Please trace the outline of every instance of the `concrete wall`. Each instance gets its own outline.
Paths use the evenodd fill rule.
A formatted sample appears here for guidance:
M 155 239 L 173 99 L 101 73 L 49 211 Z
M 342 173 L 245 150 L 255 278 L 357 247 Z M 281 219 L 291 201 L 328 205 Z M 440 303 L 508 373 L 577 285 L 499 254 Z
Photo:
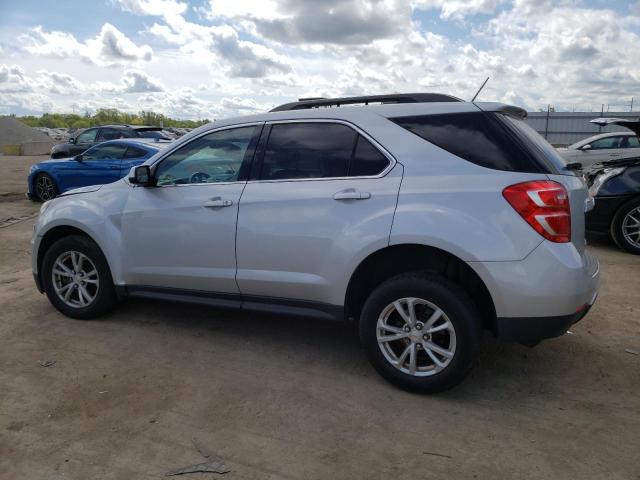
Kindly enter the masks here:
M 566 146 L 588 137 L 601 133 L 619 131 L 630 131 L 622 126 L 614 126 L 600 127 L 589 122 L 592 119 L 603 117 L 630 118 L 638 119 L 640 116 L 640 112 L 606 112 L 602 114 L 599 112 L 550 112 L 547 122 L 547 112 L 529 112 L 526 122 L 553 145 L 558 146 Z

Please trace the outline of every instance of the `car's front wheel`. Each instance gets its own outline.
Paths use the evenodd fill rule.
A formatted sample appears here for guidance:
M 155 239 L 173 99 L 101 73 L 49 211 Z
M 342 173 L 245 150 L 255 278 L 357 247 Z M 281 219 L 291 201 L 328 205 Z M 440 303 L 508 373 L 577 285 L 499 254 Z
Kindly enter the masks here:
M 116 296 L 109 268 L 106 260 L 99 247 L 91 239 L 81 236 L 69 236 L 56 241 L 46 252 L 43 259 L 41 277 L 46 294 L 52 304 L 61 312 L 70 317 L 80 319 L 91 319 L 104 314 L 113 308 L 116 302 Z
M 614 240 L 618 247 L 625 250 L 630 253 L 640 255 L 640 197 L 623 205 L 615 215 L 611 227 L 611 233 Z
M 49 175 L 44 173 L 40 173 L 35 177 L 34 184 L 34 190 L 36 199 L 44 202 L 52 199 L 56 197 L 58 193 L 58 190 L 54 180 Z
M 418 274 L 410 273 L 394 277 L 377 287 L 365 302 L 360 320 L 360 336 L 367 355 L 374 368 L 386 379 L 404 389 L 424 393 L 432 393 L 447 390 L 462 381 L 471 368 L 478 349 L 480 332 L 480 319 L 474 304 L 463 289 L 445 278 L 435 274 Z

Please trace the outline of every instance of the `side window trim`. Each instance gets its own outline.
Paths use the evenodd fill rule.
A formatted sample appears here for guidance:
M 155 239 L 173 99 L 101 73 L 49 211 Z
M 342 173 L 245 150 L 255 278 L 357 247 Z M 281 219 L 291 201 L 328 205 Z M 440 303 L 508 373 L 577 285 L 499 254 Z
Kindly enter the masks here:
M 381 178 L 387 175 L 397 163 L 396 159 L 372 137 L 356 125 L 343 120 L 317 118 L 303 118 L 305 119 L 267 121 L 263 130 L 254 164 L 251 170 L 251 174 L 248 181 L 251 182 L 270 182 L 321 181 L 342 180 L 349 179 L 368 179 Z M 356 135 L 351 157 L 349 162 L 347 176 L 341 177 L 296 178 L 288 179 L 260 179 L 260 175 L 264 158 L 265 148 L 273 125 L 289 123 L 325 123 L 345 125 L 355 131 Z M 369 176 L 348 176 L 353 158 L 354 153 L 360 136 L 369 141 L 388 161 L 387 167 L 378 174 Z
M 163 155 L 155 161 L 150 168 L 154 176 L 159 165 L 174 153 L 194 141 L 211 134 L 221 131 L 254 126 L 256 130 L 248 147 L 242 162 L 240 172 L 237 180 L 226 182 L 217 182 L 216 185 L 239 183 L 246 183 L 248 179 L 242 179 L 240 175 L 249 176 L 245 169 L 245 163 L 249 161 L 252 162 L 255 156 L 255 146 L 251 153 L 251 158 L 249 159 L 249 152 L 254 142 L 258 142 L 260 138 L 260 133 L 264 131 L 265 121 L 254 122 L 229 125 L 204 131 L 197 135 L 191 138 L 186 142 L 175 145 L 165 151 Z M 193 186 L 212 185 L 209 183 L 188 183 L 190 184 L 168 185 L 160 185 L 155 188 L 181 187 L 180 188 Z

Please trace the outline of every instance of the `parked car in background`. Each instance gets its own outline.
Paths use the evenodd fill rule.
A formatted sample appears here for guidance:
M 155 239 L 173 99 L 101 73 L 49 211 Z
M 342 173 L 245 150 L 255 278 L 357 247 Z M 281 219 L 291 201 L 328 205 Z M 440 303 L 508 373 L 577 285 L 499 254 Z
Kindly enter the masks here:
M 566 148 L 560 148 L 558 151 L 567 164 L 576 162 L 585 167 L 605 161 L 616 160 L 640 156 L 640 119 L 605 118 L 592 119 L 591 122 L 601 126 L 612 125 L 619 125 L 628 128 L 632 132 L 617 132 L 598 134 L 575 143 Z
M 46 201 L 70 189 L 92 185 L 110 183 L 122 178 L 132 167 L 140 164 L 167 146 L 171 142 L 164 140 L 140 139 L 132 140 L 116 140 L 104 142 L 89 149 L 84 152 L 73 157 L 47 160 L 33 165 L 29 171 L 27 196 L 33 200 Z
M 584 175 L 587 180 L 590 193 L 595 198 L 595 206 L 586 216 L 586 228 L 591 233 L 605 235 L 610 235 L 619 247 L 630 253 L 640 255 L 640 157 L 595 165 L 591 168 L 584 171 Z
M 118 298 L 132 296 L 356 322 L 368 359 L 382 376 L 405 389 L 423 392 L 438 392 L 456 385 L 467 375 L 477 356 L 482 329 L 493 331 L 500 339 L 533 345 L 543 339 L 558 336 L 586 315 L 598 296 L 599 263 L 585 247 L 584 220 L 588 197 L 584 182 L 567 168 L 552 147 L 524 122 L 525 110 L 497 103 L 467 102 L 442 94 L 398 94 L 394 95 L 300 101 L 278 107 L 269 113 L 213 122 L 189 133 L 118 182 L 66 194 L 44 204 L 33 234 L 32 264 L 35 283 L 59 311 L 73 318 L 92 319 L 114 308 Z
M 55 145 L 51 151 L 51 158 L 55 159 L 72 157 L 81 153 L 95 145 L 105 141 L 126 138 L 142 138 L 166 140 L 172 140 L 162 132 L 163 128 L 159 127 L 131 125 L 103 125 L 105 126 L 92 127 L 81 131 L 75 136 L 70 138 L 68 142 Z

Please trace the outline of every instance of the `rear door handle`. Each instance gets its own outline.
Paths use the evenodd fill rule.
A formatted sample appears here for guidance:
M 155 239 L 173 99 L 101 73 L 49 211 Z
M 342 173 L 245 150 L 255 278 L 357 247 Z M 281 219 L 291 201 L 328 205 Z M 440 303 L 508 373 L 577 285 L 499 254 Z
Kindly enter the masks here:
M 332 196 L 334 200 L 360 200 L 369 199 L 372 195 L 368 192 L 361 192 L 354 189 L 348 189 L 336 193 Z
M 214 197 L 203 204 L 204 207 L 209 208 L 215 208 L 228 207 L 233 205 L 233 202 L 230 200 L 225 200 L 220 197 Z

